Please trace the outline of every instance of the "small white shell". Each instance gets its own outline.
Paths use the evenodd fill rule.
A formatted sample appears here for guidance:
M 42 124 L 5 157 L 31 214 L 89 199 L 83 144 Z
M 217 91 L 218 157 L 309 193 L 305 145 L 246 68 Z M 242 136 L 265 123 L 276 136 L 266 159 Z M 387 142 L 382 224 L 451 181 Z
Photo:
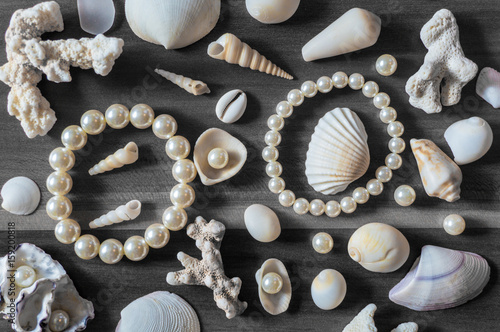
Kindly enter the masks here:
M 288 309 L 292 294 L 292 290 L 290 280 L 286 268 L 282 262 L 277 259 L 272 258 L 265 261 L 256 273 L 256 279 L 259 289 L 259 298 L 265 310 L 272 315 L 277 315 L 284 312 Z M 275 294 L 271 294 L 267 293 L 262 289 L 261 284 L 263 277 L 269 272 L 274 272 L 282 276 L 283 284 L 281 291 Z
M 311 285 L 311 293 L 314 303 L 321 309 L 326 310 L 330 310 L 335 308 L 341 304 L 345 297 L 347 289 L 346 282 L 342 274 L 333 269 L 325 269 L 318 274 Z
M 251 236 L 258 241 L 263 242 L 271 242 L 277 239 L 281 232 L 280 222 L 275 212 L 268 207 L 260 204 L 254 204 L 245 209 L 244 217 L 245 225 Z
M 85 32 L 96 35 L 104 33 L 110 29 L 113 24 L 115 16 L 115 8 L 112 0 L 79 0 L 77 1 L 80 24 L 81 27 Z
M 28 178 L 20 176 L 21 177 L 15 177 L 7 181 L 3 186 L 1 190 L 1 196 L 3 200 L 2 208 L 13 214 L 20 215 L 28 215 L 35 211 L 40 201 L 40 191 L 35 182 Z
M 126 220 L 132 220 L 138 217 L 141 211 L 141 202 L 137 200 L 131 200 L 127 204 L 119 206 L 119 207 L 105 214 L 89 223 L 89 227 L 92 229 L 107 226 L 118 223 L 120 223 Z
M 155 69 L 155 72 L 171 82 L 175 84 L 183 89 L 188 92 L 196 96 L 201 95 L 206 93 L 210 93 L 210 89 L 208 88 L 207 84 L 203 82 L 198 80 L 194 80 L 190 78 L 186 77 L 160 69 Z
M 135 142 L 129 142 L 125 147 L 118 150 L 116 152 L 102 160 L 88 171 L 91 176 L 109 171 L 110 171 L 116 168 L 120 168 L 126 165 L 134 163 L 137 161 L 139 156 L 138 147 Z
M 495 108 L 500 108 L 500 73 L 494 69 L 489 67 L 484 67 L 481 71 L 478 77 L 476 85 L 476 93 Z
M 463 165 L 471 163 L 479 159 L 485 155 L 491 147 L 493 140 L 493 133 L 489 124 L 481 118 L 477 117 L 471 117 L 471 118 L 458 121 L 451 125 L 445 132 L 444 136 L 453 153 L 455 162 L 459 165 Z
M 239 89 L 235 89 L 228 92 L 221 97 L 218 102 L 216 106 L 216 114 L 219 119 L 223 122 L 228 124 L 233 123 L 237 121 L 241 118 L 245 111 L 247 106 L 247 97 L 245 93 Z
M 247 10 L 251 16 L 257 20 L 262 23 L 269 24 L 274 24 L 281 23 L 291 18 L 296 11 L 299 5 L 300 0 L 246 0 L 246 6 Z

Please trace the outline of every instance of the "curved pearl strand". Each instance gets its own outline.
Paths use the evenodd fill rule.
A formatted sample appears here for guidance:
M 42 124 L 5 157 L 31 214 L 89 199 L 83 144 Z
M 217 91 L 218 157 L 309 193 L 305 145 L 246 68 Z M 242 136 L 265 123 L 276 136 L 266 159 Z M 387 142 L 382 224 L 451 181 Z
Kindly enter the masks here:
M 392 177 L 392 171 L 400 168 L 403 160 L 399 154 L 405 150 L 406 144 L 400 137 L 404 132 L 404 127 L 402 123 L 396 120 L 397 116 L 396 110 L 390 106 L 390 98 L 388 94 L 379 91 L 379 85 L 373 81 L 366 82 L 361 74 L 355 73 L 348 77 L 344 72 L 337 72 L 330 78 L 326 76 L 319 78 L 317 82 L 309 81 L 304 82 L 300 89 L 293 89 L 287 95 L 287 100 L 277 103 L 276 114 L 271 115 L 266 123 L 270 129 L 265 136 L 266 147 L 262 150 L 262 158 L 267 162 L 266 169 L 266 174 L 271 178 L 268 185 L 270 191 L 279 195 L 279 201 L 282 206 L 291 207 L 298 215 L 303 215 L 308 212 L 315 216 L 320 216 L 324 214 L 331 218 L 337 217 L 342 212 L 349 214 L 354 212 L 359 204 L 365 204 L 371 196 L 381 195 L 384 187 L 383 183 L 389 182 Z M 344 197 L 340 202 L 331 200 L 326 203 L 319 199 L 315 199 L 310 202 L 305 198 L 297 198 L 292 190 L 285 190 L 286 186 L 285 181 L 280 177 L 283 171 L 283 166 L 278 162 L 279 152 L 277 148 L 281 142 L 282 137 L 279 131 L 284 128 L 285 120 L 293 114 L 294 107 L 301 106 L 305 98 L 313 98 L 318 92 L 323 93 L 330 92 L 333 88 L 342 89 L 348 85 L 354 90 L 361 90 L 364 96 L 372 98 L 374 106 L 380 110 L 379 116 L 381 121 L 387 125 L 387 133 L 392 137 L 388 145 L 390 151 L 385 160 L 385 165 L 378 168 L 375 173 L 375 178 L 368 181 L 366 187 L 355 188 L 351 196 Z
M 54 196 L 47 202 L 46 211 L 50 218 L 59 221 L 55 228 L 55 235 L 58 241 L 64 244 L 74 244 L 75 254 L 86 261 L 99 255 L 102 261 L 108 264 L 117 264 L 124 256 L 133 261 L 140 261 L 146 257 L 150 248 L 162 248 L 167 244 L 170 238 L 169 230 L 174 231 L 182 229 L 186 224 L 188 219 L 185 209 L 194 203 L 195 191 L 188 183 L 193 181 L 197 173 L 193 162 L 187 158 L 190 152 L 190 145 L 187 139 L 181 136 L 175 136 L 177 129 L 177 123 L 172 116 L 165 114 L 155 117 L 153 109 L 149 106 L 144 104 L 138 104 L 129 111 L 125 106 L 118 104 L 109 106 L 104 115 L 96 110 L 90 110 L 84 113 L 81 118 L 81 126 L 72 125 L 64 129 L 61 137 L 64 147 L 59 147 L 53 150 L 49 157 L 49 162 L 54 171 L 47 179 L 47 188 Z M 67 172 L 75 165 L 75 157 L 72 151 L 82 149 L 87 142 L 87 135 L 96 135 L 103 132 L 107 124 L 113 129 L 122 129 L 129 123 L 139 129 L 145 129 L 151 127 L 154 134 L 161 139 L 167 139 L 165 150 L 168 157 L 176 161 L 172 168 L 173 177 L 179 183 L 171 189 L 170 198 L 173 205 L 166 209 L 162 218 L 163 224 L 157 223 L 150 225 L 146 230 L 144 236 L 132 236 L 123 244 L 115 239 L 107 239 L 101 243 L 94 235 L 88 234 L 81 235 L 81 226 L 74 220 L 69 218 L 72 211 L 72 203 L 65 195 L 69 193 L 72 188 L 73 182 L 71 177 Z

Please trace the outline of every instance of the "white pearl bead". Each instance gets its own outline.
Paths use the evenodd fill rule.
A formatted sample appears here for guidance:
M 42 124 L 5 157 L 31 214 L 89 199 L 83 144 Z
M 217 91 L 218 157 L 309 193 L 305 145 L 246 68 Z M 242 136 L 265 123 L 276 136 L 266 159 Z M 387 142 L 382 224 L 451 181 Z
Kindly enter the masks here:
M 279 201 L 281 205 L 285 207 L 289 207 L 293 205 L 295 201 L 295 194 L 290 190 L 285 190 L 279 194 Z
M 119 262 L 123 258 L 124 254 L 124 247 L 121 242 L 115 239 L 108 239 L 103 241 L 99 249 L 99 256 L 102 261 L 107 264 L 115 264 Z
M 80 236 L 81 232 L 81 228 L 79 224 L 75 220 L 69 219 L 65 219 L 60 221 L 59 221 L 55 228 L 55 233 L 56 239 L 60 242 L 64 244 L 70 244 L 76 241 Z
M 390 104 L 390 98 L 388 94 L 384 92 L 378 92 L 373 98 L 373 103 L 375 107 L 381 109 L 384 107 L 388 107 Z
M 121 129 L 127 126 L 130 121 L 130 113 L 127 107 L 123 105 L 119 104 L 113 104 L 106 110 L 105 115 L 105 119 L 107 123 L 111 128 L 116 129 Z
M 165 210 L 162 216 L 162 221 L 165 227 L 172 231 L 177 231 L 183 229 L 187 222 L 187 214 L 184 209 L 175 207 L 176 206 L 171 206 Z
M 135 127 L 139 129 L 145 129 L 151 126 L 154 120 L 155 116 L 153 109 L 149 106 L 145 104 L 138 104 L 133 107 L 130 111 L 130 123 Z
M 281 140 L 282 138 L 280 133 L 276 131 L 272 130 L 271 130 L 267 132 L 265 136 L 265 141 L 266 145 L 273 146 L 278 146 L 281 142 Z
M 301 90 L 305 97 L 310 98 L 314 97 L 317 94 L 318 90 L 315 82 L 311 81 L 307 81 L 303 83 L 301 87 Z
M 330 92 L 333 88 L 333 86 L 332 79 L 326 76 L 323 76 L 318 79 L 316 84 L 317 86 L 318 91 L 319 91 L 322 93 L 326 93 Z
M 284 122 L 283 118 L 275 114 L 272 114 L 268 119 L 267 124 L 269 128 L 270 129 L 276 131 L 282 130 L 284 126 Z
M 357 204 L 355 200 L 351 197 L 347 196 L 342 199 L 340 203 L 340 206 L 343 212 L 348 214 L 352 213 L 356 210 L 357 206 Z
M 105 129 L 106 125 L 106 121 L 103 114 L 97 110 L 89 110 L 82 115 L 80 123 L 82 128 L 87 134 L 92 135 L 96 135 L 101 133 Z
M 373 98 L 379 91 L 379 87 L 377 83 L 373 81 L 367 81 L 363 86 L 362 91 L 363 95 L 369 98 Z
M 391 180 L 392 176 L 392 170 L 386 166 L 381 166 L 379 167 L 378 167 L 375 173 L 376 178 L 380 181 L 384 183 L 388 182 Z
M 352 196 L 356 203 L 358 204 L 362 204 L 366 203 L 369 199 L 370 196 L 368 191 L 366 188 L 362 187 L 357 187 L 353 192 Z
M 388 76 L 393 75 L 397 68 L 397 62 L 393 55 L 388 54 L 384 54 L 379 57 L 376 61 L 376 70 L 380 75 L 384 76 Z
M 65 147 L 71 150 L 78 150 L 84 147 L 87 142 L 87 135 L 83 129 L 79 126 L 75 125 L 67 126 L 63 131 L 61 135 L 61 141 Z
M 400 154 L 401 153 L 405 150 L 406 146 L 405 142 L 403 139 L 396 137 L 395 137 L 391 139 L 388 144 L 389 149 L 391 152 Z
M 466 224 L 464 218 L 457 214 L 451 214 L 446 217 L 443 222 L 443 227 L 446 232 L 451 235 L 457 235 L 461 234 L 465 230 Z
M 157 116 L 153 122 L 152 128 L 153 132 L 158 138 L 163 139 L 168 139 L 172 137 L 176 134 L 178 127 L 176 120 L 171 116 L 166 114 L 162 114 Z
M 332 83 L 335 88 L 340 89 L 341 89 L 347 86 L 349 79 L 346 73 L 342 72 L 336 72 L 332 77 Z
M 287 101 L 293 106 L 299 106 L 303 103 L 304 99 L 304 95 L 303 94 L 300 90 L 296 89 L 294 89 L 290 91 L 287 96 Z
M 383 123 L 387 124 L 392 122 L 396 120 L 397 116 L 397 114 L 396 110 L 392 107 L 383 107 L 380 111 L 379 116 L 380 119 Z
M 172 189 L 170 193 L 170 200 L 176 207 L 181 208 L 186 208 L 192 205 L 195 199 L 195 192 L 193 188 L 187 184 L 182 183 L 175 185 Z
M 51 152 L 49 156 L 49 161 L 50 165 L 54 170 L 61 171 L 67 171 L 74 167 L 75 162 L 75 158 L 74 154 L 70 149 L 66 148 L 58 147 Z
M 332 218 L 336 217 L 341 213 L 341 209 L 340 205 L 337 201 L 331 200 L 326 203 L 325 213 L 328 217 Z
M 275 147 L 271 146 L 268 146 L 264 148 L 262 152 L 262 157 L 266 162 L 275 161 L 277 160 L 279 156 L 279 152 Z
M 323 232 L 318 232 L 313 238 L 312 243 L 313 249 L 317 252 L 321 254 L 326 254 L 330 252 L 333 248 L 334 244 L 334 241 L 330 234 Z
M 322 200 L 318 199 L 315 199 L 311 201 L 309 211 L 312 215 L 317 216 L 318 216 L 322 215 L 325 211 L 325 204 Z
M 185 137 L 181 136 L 174 136 L 169 139 L 166 143 L 165 149 L 168 157 L 174 160 L 184 159 L 189 155 L 190 151 L 190 143 Z
M 183 183 L 187 183 L 192 182 L 195 178 L 197 174 L 196 168 L 194 164 L 191 160 L 185 159 L 180 160 L 176 161 L 172 168 L 172 172 L 174 179 L 178 182 Z
M 55 171 L 48 176 L 46 183 L 47 189 L 54 195 L 64 195 L 70 192 L 71 188 L 72 188 L 73 182 L 71 177 L 68 173 L 60 171 Z
M 169 241 L 170 237 L 170 232 L 163 224 L 155 223 L 152 224 L 146 229 L 144 237 L 147 244 L 151 247 L 157 249 L 165 247 Z
M 49 325 L 50 331 L 55 332 L 61 332 L 65 330 L 69 325 L 70 323 L 70 318 L 66 311 L 60 310 L 54 310 L 51 314 L 49 321 Z
M 146 242 L 144 238 L 140 236 L 132 236 L 125 241 L 124 247 L 124 251 L 125 255 L 129 260 L 134 261 L 139 261 L 144 259 L 148 255 L 149 251 L 149 247 Z
M 31 267 L 26 265 L 22 265 L 17 268 L 15 273 L 14 274 L 14 280 L 16 285 L 22 288 L 25 288 L 30 286 L 36 281 L 37 277 L 35 270 Z
M 367 189 L 370 195 L 375 196 L 377 196 L 381 194 L 383 190 L 384 187 L 382 182 L 377 179 L 373 179 L 369 180 L 366 186 Z
M 216 169 L 220 169 L 225 168 L 229 161 L 229 156 L 226 150 L 225 150 L 221 148 L 213 148 L 209 153 L 207 157 L 208 163 L 212 168 Z
M 59 195 L 51 197 L 47 203 L 46 207 L 46 211 L 49 217 L 55 220 L 60 220 L 65 219 L 69 217 L 72 211 L 72 203 L 67 197 Z
M 401 185 L 395 190 L 394 194 L 394 198 L 397 204 L 404 207 L 409 206 L 415 202 L 416 196 L 415 190 L 410 186 L 406 185 Z
M 387 133 L 392 137 L 397 137 L 401 136 L 404 132 L 404 127 L 402 123 L 398 121 L 394 121 L 394 122 L 389 123 L 387 127 Z
M 266 166 L 266 174 L 270 177 L 277 177 L 281 175 L 283 170 L 282 166 L 279 162 L 275 161 L 270 161 Z
M 309 210 L 309 202 L 304 198 L 299 198 L 295 200 L 293 207 L 294 210 L 297 214 L 302 215 L 306 214 Z
M 349 86 L 354 90 L 360 90 L 363 86 L 365 82 L 365 80 L 363 76 L 362 75 L 358 73 L 354 73 L 349 76 Z
M 285 188 L 285 182 L 282 178 L 278 177 L 274 177 L 269 180 L 268 187 L 271 192 L 277 194 L 281 193 Z
M 282 101 L 277 105 L 276 110 L 277 115 L 283 118 L 287 118 L 291 116 L 293 113 L 293 107 L 289 102 L 285 101 Z
M 262 279 L 261 284 L 262 290 L 269 294 L 276 294 L 280 292 L 282 288 L 283 284 L 283 282 L 282 277 L 278 274 L 274 272 L 268 272 Z
M 393 170 L 399 169 L 402 165 L 402 159 L 400 155 L 395 153 L 392 153 L 388 154 L 385 160 L 386 166 Z
M 92 259 L 98 255 L 99 251 L 100 243 L 98 239 L 95 236 L 88 234 L 82 236 L 75 242 L 74 249 L 77 256 L 84 260 L 88 260 Z

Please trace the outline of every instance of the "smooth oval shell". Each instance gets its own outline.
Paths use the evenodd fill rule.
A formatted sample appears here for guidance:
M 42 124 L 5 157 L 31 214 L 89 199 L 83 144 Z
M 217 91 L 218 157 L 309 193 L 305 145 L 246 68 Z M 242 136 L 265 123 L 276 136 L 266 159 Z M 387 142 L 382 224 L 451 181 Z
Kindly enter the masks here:
M 392 272 L 400 268 L 405 263 L 409 256 L 410 248 L 408 241 L 400 231 L 393 227 L 383 223 L 369 223 L 357 229 L 351 237 L 348 243 L 348 252 L 351 258 L 369 271 L 385 273 Z
M 268 207 L 260 204 L 253 204 L 246 209 L 244 215 L 245 226 L 253 238 L 261 242 L 271 242 L 277 239 L 281 232 L 280 222 L 275 212 Z
M 7 181 L 3 186 L 1 190 L 1 196 L 3 200 L 2 208 L 13 214 L 20 215 L 28 215 L 35 211 L 39 204 L 40 200 L 40 190 L 34 181 L 26 177 L 20 176 L 19 177 L 15 177 Z
M 221 97 L 218 102 L 216 106 L 216 115 L 222 122 L 227 123 L 233 123 L 237 121 L 241 118 L 245 111 L 247 106 L 247 96 L 242 90 L 236 89 L 228 92 Z
M 113 24 L 115 13 L 115 9 L 113 0 L 79 0 L 77 1 L 80 24 L 81 28 L 86 32 L 95 35 L 104 33 L 110 29 Z
M 500 108 L 500 73 L 494 69 L 489 67 L 484 67 L 481 71 L 478 76 L 476 87 L 476 93 L 491 105 L 495 108 Z
M 313 301 L 320 309 L 327 310 L 333 309 L 340 305 L 345 297 L 347 289 L 346 282 L 342 274 L 333 269 L 325 269 L 316 276 L 311 286 L 311 293 Z
M 286 268 L 282 262 L 277 259 L 272 258 L 265 261 L 256 273 L 256 279 L 259 289 L 259 297 L 262 305 L 267 312 L 273 315 L 277 315 L 284 312 L 288 309 L 292 294 L 292 290 L 290 280 Z M 283 284 L 281 291 L 275 294 L 268 294 L 262 289 L 261 284 L 263 277 L 269 272 L 274 272 L 282 276 Z
M 296 11 L 300 3 L 300 0 L 246 0 L 246 8 L 248 12 L 253 18 L 262 23 L 267 24 L 274 24 L 281 23 L 291 18 Z

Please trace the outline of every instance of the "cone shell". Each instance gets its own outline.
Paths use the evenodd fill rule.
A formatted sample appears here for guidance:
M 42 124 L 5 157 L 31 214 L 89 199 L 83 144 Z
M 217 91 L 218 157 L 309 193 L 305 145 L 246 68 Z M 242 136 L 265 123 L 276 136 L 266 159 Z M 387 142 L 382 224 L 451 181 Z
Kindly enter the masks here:
M 403 280 L 390 290 L 389 296 L 390 300 L 398 304 L 417 311 L 425 311 L 445 309 L 461 305 L 479 295 L 490 279 L 490 268 L 486 260 L 477 254 L 428 245 L 422 248 L 422 253 Z
M 185 77 L 181 75 L 176 74 L 160 69 L 155 69 L 155 72 L 188 92 L 194 95 L 201 95 L 206 93 L 210 93 L 210 89 L 208 87 L 204 82 Z
M 500 108 L 500 73 L 494 69 L 489 67 L 486 67 L 481 70 L 476 85 L 476 93 L 495 108 Z
M 18 176 L 20 177 L 15 177 L 7 181 L 3 186 L 1 190 L 1 196 L 3 200 L 1 207 L 12 214 L 21 215 L 28 215 L 35 211 L 40 201 L 40 190 L 34 181 L 26 177 Z
M 272 315 L 277 315 L 283 313 L 288 309 L 292 294 L 291 283 L 285 266 L 280 260 L 272 258 L 265 261 L 260 269 L 256 273 L 256 279 L 259 289 L 259 298 L 265 310 Z M 282 276 L 283 284 L 281 291 L 275 294 L 271 294 L 267 293 L 262 289 L 261 284 L 263 277 L 269 272 L 274 272 Z
M 348 185 L 365 174 L 369 166 L 370 160 L 370 155 L 367 141 L 368 137 L 363 124 L 357 115 L 348 108 L 335 108 L 320 119 L 311 138 L 306 157 L 306 174 L 308 182 L 315 190 L 326 195 L 332 195 L 344 191 Z

